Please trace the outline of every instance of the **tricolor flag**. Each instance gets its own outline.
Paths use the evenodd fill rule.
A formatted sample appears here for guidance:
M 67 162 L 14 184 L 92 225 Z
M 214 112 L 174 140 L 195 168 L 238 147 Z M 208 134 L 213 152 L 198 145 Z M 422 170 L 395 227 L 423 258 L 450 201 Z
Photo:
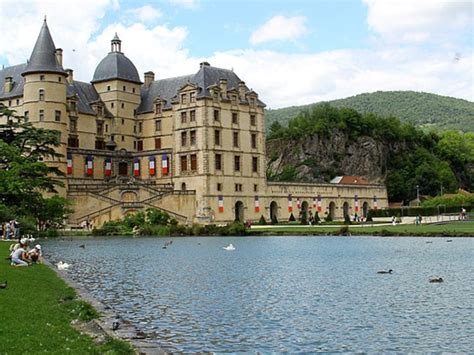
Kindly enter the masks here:
M 300 199 L 298 197 L 296 203 L 297 201 L 297 208 L 300 209 L 301 207 Z
M 290 214 L 293 210 L 292 203 L 292 197 L 290 193 L 288 196 L 288 211 Z
M 86 175 L 90 176 L 93 175 L 93 157 L 90 155 L 89 154 L 86 158 Z
M 358 195 L 355 195 L 354 200 L 355 212 L 358 212 L 359 210 L 359 206 Z
M 168 175 L 169 170 L 168 159 L 167 155 L 165 154 L 163 154 L 162 157 L 162 175 Z
M 377 208 L 377 198 L 375 195 L 373 198 L 373 206 L 376 211 Z
M 155 161 L 155 156 L 150 156 L 149 159 L 149 174 L 150 176 L 154 176 L 156 174 Z
M 255 212 L 258 213 L 260 212 L 260 209 L 259 196 L 255 196 Z
M 218 198 L 218 209 L 219 213 L 223 213 L 224 211 L 224 199 L 223 195 L 219 195 Z
M 322 211 L 322 200 L 321 195 L 318 195 L 317 200 L 317 211 L 320 212 Z
M 135 158 L 134 160 L 133 167 L 133 175 L 136 176 L 140 176 L 140 162 L 139 158 Z
M 111 176 L 112 172 L 112 159 L 110 157 L 106 157 L 108 158 L 105 158 L 105 176 Z
M 67 153 L 67 174 L 72 174 L 73 172 L 73 162 L 72 153 Z

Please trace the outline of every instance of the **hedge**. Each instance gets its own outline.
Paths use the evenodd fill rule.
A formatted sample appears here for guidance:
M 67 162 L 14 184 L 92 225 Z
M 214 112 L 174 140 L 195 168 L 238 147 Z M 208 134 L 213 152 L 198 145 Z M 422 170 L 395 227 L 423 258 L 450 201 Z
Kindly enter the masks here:
M 404 216 L 427 216 L 438 215 L 438 207 L 424 207 L 420 206 L 420 207 L 393 208 L 373 210 L 374 209 L 369 210 L 368 217 L 381 217 Z M 439 206 L 439 213 L 443 214 L 446 213 L 460 213 L 462 208 L 466 209 L 467 212 L 470 212 L 473 207 L 472 205 L 460 205 L 456 206 Z

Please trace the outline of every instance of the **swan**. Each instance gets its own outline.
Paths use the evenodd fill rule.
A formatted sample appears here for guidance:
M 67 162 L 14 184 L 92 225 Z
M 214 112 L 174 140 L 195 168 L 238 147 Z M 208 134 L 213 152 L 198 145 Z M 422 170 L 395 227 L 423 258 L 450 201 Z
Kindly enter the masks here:
M 59 270 L 65 270 L 69 268 L 70 266 L 70 265 L 61 261 L 60 260 L 57 264 L 58 271 Z
M 381 274 L 392 274 L 392 271 L 394 270 L 390 269 L 387 271 L 379 271 L 376 273 Z
M 228 246 L 224 247 L 223 248 L 223 249 L 228 251 L 232 251 L 236 249 L 231 242 Z

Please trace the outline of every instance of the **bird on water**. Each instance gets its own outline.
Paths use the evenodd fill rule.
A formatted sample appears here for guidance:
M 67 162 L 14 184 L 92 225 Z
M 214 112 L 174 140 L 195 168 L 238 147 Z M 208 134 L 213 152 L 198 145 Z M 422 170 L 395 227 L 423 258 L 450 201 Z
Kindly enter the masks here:
M 433 283 L 440 283 L 444 282 L 443 278 L 441 277 L 437 278 L 433 278 L 429 280 L 431 281 L 428 282 Z
M 0 289 L 4 289 L 7 288 L 7 281 L 3 282 L 5 283 L 0 284 Z
M 387 270 L 389 271 L 382 270 L 384 271 L 378 271 L 377 274 L 392 274 L 393 270 L 391 269 Z

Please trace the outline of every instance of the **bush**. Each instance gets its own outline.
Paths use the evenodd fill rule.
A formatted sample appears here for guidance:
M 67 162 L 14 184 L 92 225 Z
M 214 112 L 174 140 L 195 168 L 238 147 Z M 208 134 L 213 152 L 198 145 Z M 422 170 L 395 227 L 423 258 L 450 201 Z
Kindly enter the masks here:
M 132 228 L 131 228 L 126 225 L 121 221 L 108 221 L 110 222 L 105 222 L 103 226 L 100 228 L 94 228 L 92 231 L 92 235 L 95 236 L 110 236 L 131 235 L 132 233 Z
M 327 214 L 326 218 L 325 216 L 325 221 L 328 222 L 332 222 L 333 220 L 331 214 Z
M 278 220 L 275 214 L 273 214 L 271 220 L 271 224 L 274 225 L 278 224 Z
M 350 217 L 348 214 L 345 214 L 344 217 L 344 224 L 351 224 Z
M 264 216 L 262 214 L 261 216 L 258 223 L 260 225 L 267 225 L 267 223 Z
M 295 218 L 292 212 L 289 217 L 289 222 L 293 222 L 297 220 Z
M 140 228 L 139 235 L 144 236 L 169 236 L 171 235 L 171 231 L 169 226 L 168 226 L 145 224 Z
M 438 206 L 430 206 L 426 207 L 423 206 L 419 207 L 390 208 L 373 210 L 368 211 L 371 217 L 385 217 L 400 216 L 404 217 L 406 216 L 410 216 L 414 217 L 419 215 L 424 216 L 430 216 L 438 214 Z M 447 206 L 439 210 L 440 213 L 459 213 L 461 210 L 461 208 L 465 208 L 467 212 L 471 212 L 473 205 L 458 205 L 456 206 Z
M 317 211 L 316 211 L 314 215 L 314 220 L 315 224 L 319 224 L 321 220 Z

